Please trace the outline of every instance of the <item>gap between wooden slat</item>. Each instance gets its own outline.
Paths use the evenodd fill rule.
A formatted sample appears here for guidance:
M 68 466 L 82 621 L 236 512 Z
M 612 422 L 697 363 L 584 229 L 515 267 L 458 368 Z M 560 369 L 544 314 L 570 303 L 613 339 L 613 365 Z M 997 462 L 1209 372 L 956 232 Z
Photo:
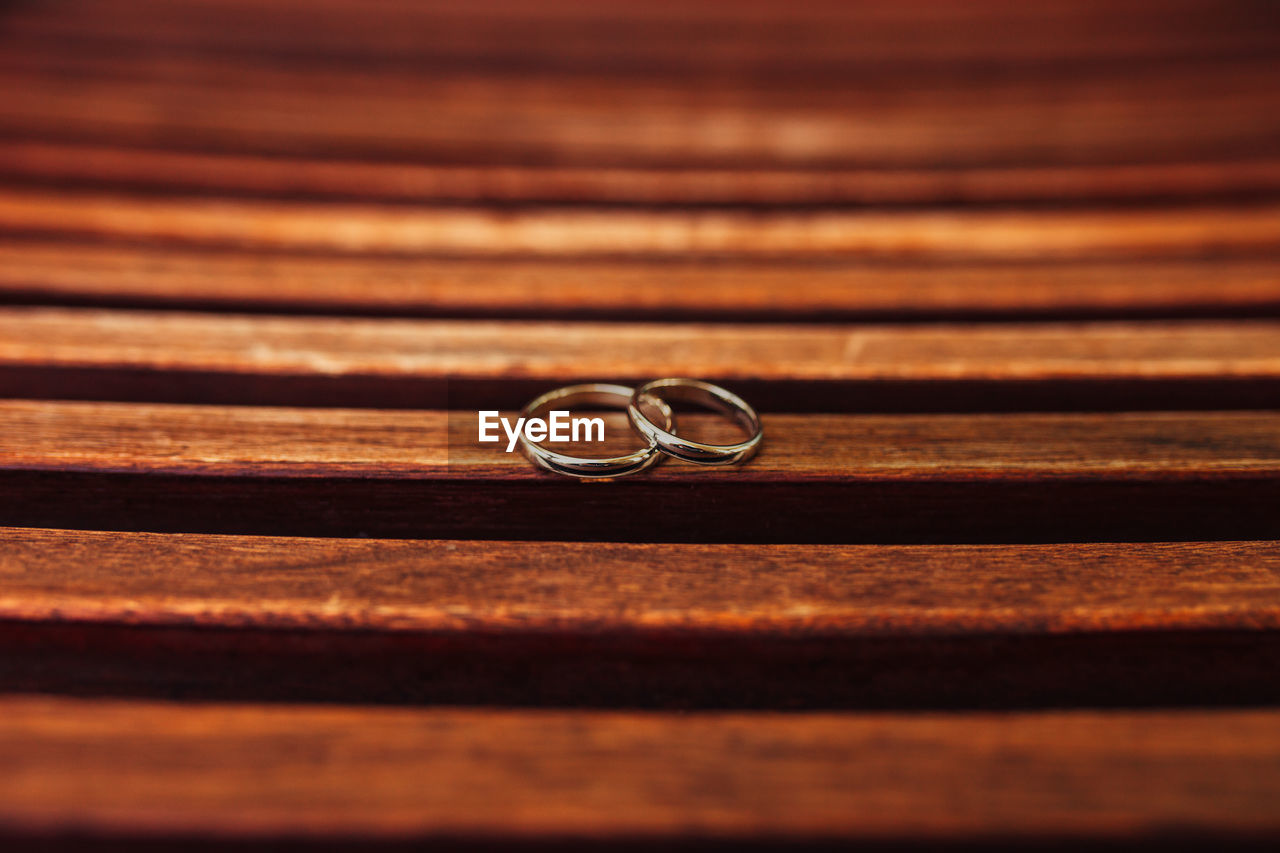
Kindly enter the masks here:
M 666 715 L 220 706 L 179 707 L 152 703 L 78 702 L 34 697 L 0 702 L 0 750 L 10 771 L 0 776 L 0 813 L 8 830 L 54 836 L 72 826 L 93 838 L 208 835 L 223 841 L 259 838 L 384 842 L 393 840 L 658 843 L 671 840 L 806 842 L 1166 842 L 1172 837 L 1213 842 L 1274 839 L 1280 832 L 1275 812 L 1280 722 L 1272 711 L 1066 713 L 893 716 Z

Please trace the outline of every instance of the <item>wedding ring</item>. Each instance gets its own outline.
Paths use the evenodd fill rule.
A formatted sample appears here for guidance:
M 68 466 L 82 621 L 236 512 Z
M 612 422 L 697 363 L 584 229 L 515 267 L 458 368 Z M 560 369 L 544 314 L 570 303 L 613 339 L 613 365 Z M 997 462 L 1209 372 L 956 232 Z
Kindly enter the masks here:
M 605 478 L 622 476 L 645 470 L 661 459 L 655 440 L 650 438 L 647 446 L 627 455 L 610 458 L 597 459 L 573 457 L 552 451 L 528 439 L 522 431 L 519 439 L 523 452 L 538 467 L 548 471 L 578 478 Z M 567 386 L 545 393 L 528 403 L 521 413 L 521 417 L 531 417 L 554 404 L 565 407 L 574 403 L 581 405 L 607 405 L 619 408 L 627 406 L 633 397 L 633 388 L 619 385 L 595 383 Z M 654 405 L 664 422 L 666 435 L 675 429 L 675 418 L 671 408 L 662 401 L 655 401 Z
M 688 462 L 706 465 L 727 465 L 745 461 L 755 454 L 762 440 L 762 428 L 758 414 L 740 397 L 716 385 L 687 378 L 668 378 L 652 381 L 637 388 L 630 399 L 627 411 L 632 424 L 646 439 L 665 453 Z M 645 415 L 641 406 L 650 405 L 666 418 L 666 401 L 682 401 L 696 403 L 728 415 L 738 423 L 749 436 L 745 441 L 730 445 L 711 445 L 679 437 L 668 426 L 664 428 L 656 424 Z

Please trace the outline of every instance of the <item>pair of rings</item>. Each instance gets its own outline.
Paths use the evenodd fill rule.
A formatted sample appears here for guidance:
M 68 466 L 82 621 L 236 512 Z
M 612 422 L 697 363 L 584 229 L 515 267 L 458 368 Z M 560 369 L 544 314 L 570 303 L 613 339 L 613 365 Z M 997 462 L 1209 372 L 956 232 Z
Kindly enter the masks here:
M 520 414 L 529 419 L 552 406 L 580 405 L 625 407 L 632 426 L 648 445 L 624 456 L 600 459 L 573 457 L 550 450 L 520 434 L 520 444 L 525 455 L 540 469 L 578 478 L 612 478 L 640 472 L 654 465 L 665 455 L 702 465 L 730 465 L 746 461 L 758 450 L 763 434 L 759 416 L 750 405 L 736 395 L 719 386 L 693 379 L 669 378 L 651 381 L 635 389 L 620 385 L 597 383 L 568 386 L 548 392 L 529 402 Z M 730 416 L 749 436 L 743 442 L 727 445 L 709 445 L 676 435 L 675 415 L 668 401 L 696 403 Z M 661 423 L 655 423 L 645 412 L 645 407 L 657 413 Z

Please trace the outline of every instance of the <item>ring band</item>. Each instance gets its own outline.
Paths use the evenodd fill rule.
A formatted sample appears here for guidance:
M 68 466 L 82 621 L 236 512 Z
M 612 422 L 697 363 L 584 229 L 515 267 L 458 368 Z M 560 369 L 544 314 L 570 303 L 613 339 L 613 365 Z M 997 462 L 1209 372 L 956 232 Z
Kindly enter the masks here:
M 628 414 L 632 424 L 641 434 L 665 453 L 688 462 L 706 465 L 727 465 L 745 461 L 755 454 L 762 440 L 762 426 L 758 415 L 753 408 L 738 396 L 719 386 L 693 379 L 668 378 L 652 381 L 636 389 L 628 405 Z M 679 400 L 700 404 L 730 416 L 746 431 L 749 437 L 745 441 L 730 445 L 711 445 L 679 437 L 669 427 L 665 429 L 651 421 L 640 408 L 642 403 L 652 405 L 663 413 L 667 400 Z
M 661 459 L 656 442 L 650 437 L 647 446 L 627 455 L 600 459 L 571 457 L 548 449 L 529 440 L 521 430 L 519 439 L 523 452 L 538 467 L 548 471 L 578 478 L 605 478 L 622 476 L 645 470 Z M 551 404 L 606 404 L 621 408 L 628 405 L 633 397 L 633 389 L 626 386 L 598 383 L 567 386 L 546 393 L 529 402 L 521 412 L 521 417 L 531 417 Z M 674 412 L 662 401 L 655 401 L 655 405 L 662 416 L 667 430 L 675 429 Z

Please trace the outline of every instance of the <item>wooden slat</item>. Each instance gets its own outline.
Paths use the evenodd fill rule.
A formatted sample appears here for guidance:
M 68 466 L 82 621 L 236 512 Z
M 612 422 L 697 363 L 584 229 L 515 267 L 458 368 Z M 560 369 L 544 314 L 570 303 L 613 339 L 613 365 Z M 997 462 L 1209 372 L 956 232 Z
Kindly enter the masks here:
M 1280 206 L 1269 203 L 1231 206 L 1116 210 L 957 211 L 768 213 L 546 209 L 507 212 L 452 208 L 393 208 L 365 205 L 236 200 L 199 200 L 0 189 L 0 226 L 23 233 L 155 241 L 164 244 L 365 253 L 593 258 L 623 255 L 836 258 L 992 259 L 1197 257 L 1210 253 L 1252 253 L 1273 251 L 1280 242 Z
M 760 454 L 744 466 L 711 468 L 673 463 L 625 482 L 688 480 L 747 483 L 784 477 L 882 480 L 998 476 L 1032 479 L 1061 475 L 1104 478 L 1248 474 L 1270 477 L 1280 474 L 1280 415 L 1275 412 L 941 415 L 766 415 L 768 441 Z M 7 436 L 0 457 L 7 468 L 32 470 L 139 471 L 209 475 L 331 477 L 347 474 L 388 479 L 452 476 L 560 483 L 566 479 L 537 473 L 519 453 L 505 453 L 501 445 L 479 445 L 475 412 L 338 410 L 0 400 L 0 431 Z M 682 416 L 683 432 L 722 441 L 736 429 L 707 415 Z M 624 445 L 631 438 L 622 413 L 603 413 L 607 433 Z
M 793 106 L 814 113 L 838 112 L 837 107 L 892 113 L 896 104 L 875 97 L 890 80 L 902 102 L 938 101 L 948 113 L 959 103 L 978 103 L 981 90 L 1001 101 L 1021 100 L 1031 91 L 1054 92 L 1073 107 L 1084 101 L 1117 106 L 1144 92 L 1154 98 L 1172 99 L 1219 90 L 1223 95 L 1261 94 L 1259 76 L 1274 65 L 1280 40 L 1274 19 L 1236 45 L 1201 43 L 1199 51 L 1180 52 L 1175 42 L 1166 52 L 1120 54 L 1090 62 L 1063 57 L 1012 57 L 982 66 L 965 56 L 910 57 L 868 53 L 856 58 L 846 41 L 839 62 L 828 56 L 814 63 L 793 49 L 784 57 L 758 55 L 766 66 L 780 57 L 791 62 L 773 73 L 758 73 L 750 56 L 734 70 L 732 60 L 707 54 L 708 62 L 664 65 L 661 61 L 638 67 L 599 61 L 592 67 L 549 61 L 534 65 L 527 54 L 504 63 L 499 44 L 481 45 L 470 57 L 422 43 L 417 58 L 395 57 L 372 68 L 348 55 L 345 61 L 281 61 L 244 45 L 232 49 L 234 58 L 218 48 L 180 51 L 166 37 L 140 39 L 135 49 L 122 49 L 117 37 L 66 33 L 79 43 L 78 50 L 52 33 L 39 33 L 34 43 L 11 38 L 14 47 L 0 59 L 0 73 L 20 74 L 39 84 L 74 76 L 118 84 L 126 91 L 139 82 L 189 86 L 197 98 L 221 91 L 245 91 L 248 104 L 258 95 L 292 89 L 310 101 L 322 88 L 340 96 L 366 90 L 397 97 L 416 91 L 443 94 L 442 112 L 474 118 L 479 111 L 455 98 L 459 82 L 473 87 L 477 105 L 488 106 L 495 87 L 530 93 L 530 102 L 539 106 L 555 103 L 594 109 L 607 105 L 600 92 L 618 92 L 624 100 L 679 112 L 692 101 L 712 110 Z M 448 16 L 433 15 L 419 25 L 449 24 Z
M 10 11 L 8 29 L 25 43 L 40 39 L 63 39 L 81 50 L 171 45 L 186 54 L 218 51 L 293 60 L 358 60 L 375 57 L 384 62 L 464 63 L 484 58 L 497 67 L 548 67 L 597 72 L 610 69 L 689 74 L 707 70 L 782 74 L 799 70 L 830 74 L 868 64 L 1021 62 L 1029 65 L 1068 61 L 1084 66 L 1110 59 L 1194 58 L 1255 53 L 1276 45 L 1271 8 L 1258 2 L 1162 2 L 1155 15 L 1150 0 L 1122 3 L 1044 3 L 1015 8 L 1003 3 L 915 3 L 906 10 L 882 3 L 818 3 L 796 8 L 770 3 L 737 3 L 731 11 L 717 4 L 539 4 L 535 10 L 522 3 L 382 4 L 375 14 L 355 14 L 347 4 L 156 3 L 143 1 L 116 4 L 109 15 L 92 3 L 61 4 L 53 10 L 36 3 Z
M 71 0 L 7 10 L 0 44 L 0 301 L 65 307 L 0 309 L 0 397 L 0 426 L 0 847 L 89 840 L 103 846 L 521 844 L 533 847 L 789 843 L 989 846 L 1178 843 L 1273 845 L 1280 837 L 1280 514 L 1280 323 L 1253 319 L 1280 309 L 1279 15 L 1255 0 L 1059 0 L 787 5 L 486 0 L 471 4 L 124 0 L 109 7 Z M 586 484 L 536 473 L 521 457 L 476 445 L 474 409 L 512 407 L 562 381 L 644 379 L 676 372 L 727 382 L 765 412 L 766 449 L 741 470 L 668 465 L 623 482 Z M 844 319 L 1012 320 L 1015 325 L 837 326 Z M 267 318 L 265 311 L 453 316 L 454 320 Z M 733 433 L 715 418 L 681 415 L 681 431 L 714 441 Z M 610 448 L 627 444 L 625 418 L 611 414 Z M 259 316 L 142 313 L 175 307 Z
M 1212 157 L 1225 150 L 1259 157 L 1273 153 L 1280 122 L 1274 110 L 1274 58 L 1249 59 L 1125 70 L 1102 76 L 1068 72 L 1044 82 L 1019 74 L 957 78 L 943 71 L 926 82 L 903 80 L 890 101 L 883 97 L 884 78 L 872 73 L 861 81 L 806 79 L 802 85 L 689 85 L 683 80 L 621 79 L 594 74 L 546 75 L 523 69 L 514 73 L 388 74 L 323 69 L 281 70 L 273 66 L 224 61 L 191 69 L 189 60 L 163 61 L 118 76 L 0 67 L 0 84 L 8 95 L 0 105 L 0 133 L 18 136 L 131 144 L 158 144 L 277 154 L 387 156 L 458 162 L 568 162 L 620 165 L 897 166 L 1130 162 Z
M 766 415 L 766 449 L 742 469 L 707 470 L 678 464 L 604 486 L 536 473 L 520 455 L 477 443 L 474 413 L 409 412 L 8 401 L 0 404 L 0 428 L 8 438 L 0 451 L 1 519 L 19 525 L 333 535 L 702 541 L 1049 541 L 1066 539 L 1280 537 L 1275 501 L 1280 497 L 1280 422 L 1274 412 L 1056 415 L 844 416 Z M 729 428 L 712 417 L 683 418 L 685 433 L 723 442 Z M 607 414 L 614 449 L 630 435 L 620 415 Z M 96 495 L 68 502 L 67 494 Z
M 592 633 L 690 631 L 743 636 L 941 636 L 1231 629 L 1280 631 L 1280 542 L 1250 542 L 970 546 L 746 545 L 306 539 L 0 528 L 5 560 L 0 565 L 0 620 L 352 631 L 499 633 L 568 632 Z
M 1280 400 L 1280 325 L 1274 321 L 992 325 L 852 326 L 504 322 L 254 317 L 68 309 L 8 308 L 0 311 L 0 393 L 10 396 L 264 404 L 339 405 L 423 408 L 517 408 L 533 396 L 561 384 L 589 379 L 643 381 L 660 376 L 686 375 L 730 383 L 761 409 L 812 411 L 1272 407 Z
M 0 528 L 0 685 L 9 690 L 198 698 L 668 707 L 1013 707 L 1043 705 L 1261 702 L 1280 698 L 1270 674 L 1280 659 L 1280 543 L 1256 542 L 1014 546 L 842 546 L 351 540 L 92 532 Z
M 1280 191 L 1280 161 L 1266 159 L 1150 164 L 943 169 L 853 169 L 817 171 L 801 169 L 673 169 L 560 166 L 442 166 L 412 163 L 271 157 L 0 140 L 0 176 L 11 182 L 57 182 L 58 186 L 121 187 L 167 191 L 397 201 L 580 202 L 629 204 L 778 205 L 985 203 L 1212 198 L 1220 196 L 1263 196 Z
M 491 322 L 217 316 L 186 313 L 9 308 L 0 312 L 0 356 L 10 365 L 40 363 L 150 369 L 187 368 L 246 373 L 417 375 L 483 379 L 518 373 L 551 381 L 582 375 L 620 375 L 637 378 L 662 372 L 746 379 L 822 379 L 963 378 L 1046 379 L 1073 375 L 1106 378 L 1142 376 L 1185 377 L 1270 377 L 1280 373 L 1280 322 L 1176 322 L 1069 324 L 881 326 Z
M 672 260 L 589 261 L 320 257 L 274 253 L 234 254 L 226 251 L 12 239 L 0 241 L 0 294 L 11 301 L 274 310 L 309 313 L 605 317 L 627 320 L 652 318 L 783 319 L 1026 317 L 1172 315 L 1274 315 L 1280 307 L 1280 260 L 1231 258 L 1095 263 L 1032 262 L 975 264 L 873 263 L 680 262 Z
M 264 837 L 540 841 L 661 841 L 670 839 L 808 841 L 927 841 L 1138 840 L 1275 838 L 1280 829 L 1274 807 L 1280 764 L 1280 722 L 1272 711 L 883 716 L 663 715 L 219 706 L 181 708 L 147 703 L 86 703 L 36 698 L 3 700 L 0 747 L 8 771 L 0 777 L 0 815 L 8 828 L 43 835 L 73 827 L 99 837 L 211 835 L 221 839 Z

